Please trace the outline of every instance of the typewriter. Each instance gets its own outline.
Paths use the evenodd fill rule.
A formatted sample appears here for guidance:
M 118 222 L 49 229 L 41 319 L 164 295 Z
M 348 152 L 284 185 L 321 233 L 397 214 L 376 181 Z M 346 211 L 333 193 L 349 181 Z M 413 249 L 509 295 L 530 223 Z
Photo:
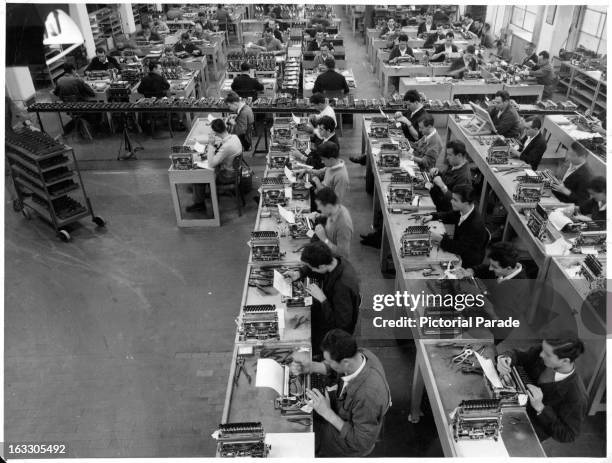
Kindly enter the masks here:
M 545 187 L 545 183 L 539 180 L 539 177 L 523 176 L 518 181 L 513 197 L 517 202 L 538 203 L 543 195 Z
M 313 225 L 311 220 L 307 216 L 302 214 L 298 214 L 295 218 L 297 223 L 289 225 L 289 232 L 290 236 L 294 239 L 309 239 L 308 232 L 313 230 Z
M 412 179 L 413 189 L 418 190 L 426 190 L 425 187 L 427 183 L 431 183 L 431 179 L 428 173 L 425 171 L 418 170 L 420 171 L 415 171 L 415 175 Z
M 573 102 L 568 100 L 568 101 L 558 103 L 559 106 L 564 110 L 574 111 L 578 109 L 578 106 Z
M 583 247 L 590 247 L 594 248 L 599 252 L 606 252 L 606 230 L 604 229 L 602 230 L 580 231 L 577 236 L 571 249 L 572 252 L 577 253 L 581 253 Z
M 283 393 L 275 399 L 274 405 L 275 409 L 280 410 L 281 415 L 290 417 L 297 416 L 309 416 L 312 414 L 301 409 L 307 404 L 308 400 L 306 393 L 306 389 L 316 388 L 323 392 L 325 391 L 326 379 L 325 375 L 313 374 L 302 374 L 295 376 L 290 374 L 290 365 L 283 365 L 284 375 L 284 382 Z
M 244 306 L 238 330 L 239 341 L 244 342 L 254 341 L 258 342 L 261 341 L 280 340 L 278 317 L 275 305 L 250 305 Z
M 526 405 L 528 400 L 528 396 L 526 384 L 534 384 L 521 365 L 511 366 L 511 373 L 506 377 L 498 376 L 501 386 L 493 386 L 486 376 L 484 376 L 486 385 L 493 399 L 499 400 L 502 407 L 521 407 Z
M 371 121 L 370 130 L 369 136 L 373 138 L 388 138 L 388 119 L 385 117 L 376 117 L 372 117 Z
M 272 127 L 272 141 L 277 143 L 290 145 L 293 141 L 293 129 L 291 125 L 287 124 L 288 125 L 276 125 Z
M 503 139 L 498 137 L 493 142 L 489 148 L 486 159 L 487 163 L 493 165 L 508 164 L 509 160 L 510 145 L 507 141 Z
M 279 260 L 282 256 L 280 249 L 280 242 L 278 234 L 274 231 L 253 231 L 251 235 L 250 245 L 252 250 L 253 261 L 272 261 Z
M 131 93 L 131 89 L 129 81 L 115 81 L 110 84 L 109 93 L 109 100 L 129 100 Z
M 218 457 L 229 458 L 244 457 L 267 458 L 271 447 L 265 443 L 265 434 L 261 422 L 237 422 L 233 423 L 219 424 L 217 432 L 217 453 Z
M 194 149 L 188 146 L 182 145 L 176 145 L 171 147 L 171 152 L 170 157 L 172 164 L 173 168 L 177 170 L 189 170 L 193 168 L 194 164 L 193 160 L 194 154 L 198 154 Z
M 389 210 L 394 213 L 398 208 L 400 212 L 408 206 L 412 209 L 412 201 L 414 196 L 412 179 L 409 174 L 393 174 L 389 185 L 387 194 L 389 206 Z
M 536 103 L 536 107 L 537 106 L 542 109 L 547 110 L 552 110 L 557 109 L 557 103 L 556 103 L 551 100 L 541 100 Z
M 305 289 L 312 283 L 320 284 L 320 281 L 311 277 L 306 277 L 303 279 L 292 282 L 292 287 L 291 285 L 292 292 L 291 296 L 281 296 L 281 302 L 285 303 L 288 308 L 297 308 L 310 307 L 312 304 L 312 297 Z
M 279 177 L 266 177 L 262 179 L 261 191 L 262 189 L 262 202 L 264 207 L 273 207 L 278 205 L 285 206 L 287 203 L 287 199 L 285 196 L 285 185 L 283 179 Z
M 502 425 L 502 418 L 501 405 L 499 399 L 474 399 L 474 400 L 463 400 L 455 410 L 452 420 L 453 434 L 455 441 L 463 440 L 498 439 L 499 437 Z
M 424 225 L 419 225 L 415 226 L 410 226 L 406 228 L 400 240 L 401 257 L 425 255 L 429 256 L 432 246 L 430 237 L 431 235 L 428 226 Z
M 478 80 L 483 78 L 482 75 L 481 71 L 468 71 L 464 73 L 463 78 L 465 80 Z
M 308 180 L 308 175 L 307 173 L 303 181 L 299 181 L 293 184 L 292 185 L 292 198 L 296 200 L 308 200 L 310 196 L 310 190 L 306 187 L 306 183 Z
M 586 279 L 592 289 L 601 288 L 605 288 L 605 276 L 604 267 L 601 261 L 594 255 L 587 255 L 581 264 L 579 274 Z
M 378 163 L 380 167 L 384 169 L 391 168 L 398 168 L 400 165 L 400 154 L 401 152 L 398 144 L 392 143 L 382 143 L 380 146 L 380 150 L 379 159 Z
M 547 235 L 547 231 L 548 213 L 544 207 L 539 203 L 538 203 L 535 208 L 530 210 L 527 225 L 530 230 L 534 236 L 540 240 L 543 240 Z
M 284 168 L 290 160 L 291 145 L 287 144 L 273 143 L 270 147 L 268 155 L 268 167 L 271 169 L 284 169 Z

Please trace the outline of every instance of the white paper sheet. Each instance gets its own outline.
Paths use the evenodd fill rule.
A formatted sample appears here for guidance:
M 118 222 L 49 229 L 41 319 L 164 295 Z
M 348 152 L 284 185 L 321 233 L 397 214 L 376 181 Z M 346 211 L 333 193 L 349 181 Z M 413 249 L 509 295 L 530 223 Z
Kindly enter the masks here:
M 295 224 L 295 214 L 291 211 L 282 206 L 282 205 L 279 204 L 277 205 L 280 216 L 289 223 L 291 224 Z
M 474 354 L 479 362 L 481 368 L 493 387 L 502 389 L 503 385 L 492 360 L 484 357 L 476 352 Z
M 292 118 L 295 123 L 298 124 L 300 123 L 300 118 L 296 116 L 292 113 Z
M 291 284 L 287 278 L 286 280 L 281 273 L 274 269 L 273 286 L 281 295 L 288 297 L 292 297 L 292 289 Z
M 265 442 L 271 446 L 269 458 L 289 458 L 314 459 L 314 453 L 315 445 L 313 432 L 298 432 L 294 433 L 266 433 Z
M 567 225 L 572 223 L 572 220 L 568 217 L 560 210 L 554 210 L 548 214 L 548 219 L 555 228 L 560 231 Z
M 193 149 L 199 153 L 203 155 L 206 150 L 206 149 L 205 145 L 202 144 L 197 141 L 196 140 L 192 146 Z
M 293 172 L 286 166 L 284 168 L 284 172 L 290 183 L 292 183 L 292 184 L 297 182 L 297 180 Z
M 268 387 L 273 389 L 280 395 L 284 394 L 284 370 L 282 366 L 273 359 L 258 359 L 257 365 L 257 369 L 255 387 Z
M 213 119 L 214 120 L 216 119 L 211 115 L 213 114 L 209 114 L 207 118 L 210 123 L 212 123 Z
M 569 254 L 570 248 L 571 248 L 571 244 L 567 242 L 562 238 L 560 238 L 554 242 L 550 244 L 544 244 L 546 254 L 550 255 L 559 256 L 563 256 Z

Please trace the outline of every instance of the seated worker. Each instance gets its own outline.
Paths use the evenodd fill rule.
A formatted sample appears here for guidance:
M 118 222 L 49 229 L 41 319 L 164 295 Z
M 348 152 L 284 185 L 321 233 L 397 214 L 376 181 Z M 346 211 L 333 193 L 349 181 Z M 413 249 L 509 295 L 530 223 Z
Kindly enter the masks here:
M 233 80 L 230 88 L 242 98 L 250 98 L 257 99 L 257 93 L 264 90 L 264 86 L 255 78 L 251 77 L 250 72 L 250 67 L 247 62 L 243 62 L 240 67 L 241 71 Z
M 521 146 L 519 150 L 511 149 L 510 152 L 511 156 L 518 158 L 529 164 L 534 171 L 536 171 L 547 148 L 547 144 L 541 132 L 542 119 L 534 118 L 526 122 L 527 124 L 524 137 L 520 139 Z
M 181 55 L 187 54 L 197 56 L 201 54 L 201 50 L 194 45 L 190 40 L 190 36 L 188 32 L 183 32 L 181 35 L 181 40 L 174 45 L 174 53 Z
M 525 54 L 519 61 L 520 66 L 527 66 L 531 68 L 537 65 L 538 61 L 538 57 L 535 52 L 536 47 L 534 43 L 532 41 L 526 45 L 524 49 Z
M 424 19 L 419 25 L 418 27 L 417 36 L 420 37 L 430 32 L 435 32 L 436 29 L 433 24 L 433 16 L 429 14 L 427 14 Z
M 84 101 L 90 97 L 94 97 L 95 93 L 92 88 L 83 81 L 78 75 L 73 64 L 69 63 L 65 63 L 63 67 L 64 73 L 57 81 L 53 93 L 63 101 L 69 102 Z
M 226 125 L 222 119 L 214 119 L 210 125 L 213 133 L 208 142 L 206 151 L 209 167 L 215 169 L 216 184 L 232 184 L 235 180 L 236 173 L 233 167 L 233 161 L 235 157 L 242 155 L 242 145 L 237 135 L 229 133 Z M 206 211 L 206 184 L 193 184 L 193 204 L 186 207 L 186 212 L 195 212 Z
M 477 60 L 475 56 L 475 49 L 474 45 L 468 45 L 465 50 L 462 57 L 454 59 L 449 69 L 449 75 L 457 79 L 463 79 L 465 73 L 469 71 L 478 71 L 478 64 Z
M 115 58 L 106 54 L 106 50 L 103 48 L 96 48 L 96 55 L 91 61 L 84 71 L 86 75 L 93 71 L 108 71 L 111 69 L 121 70 L 119 64 Z
M 329 116 L 334 122 L 334 129 L 331 131 L 335 130 L 335 124 L 337 123 L 334 109 L 329 104 L 326 100 L 325 96 L 321 93 L 313 93 L 309 100 L 312 106 L 320 112 L 316 115 L 314 115 L 309 118 L 310 123 L 313 129 L 312 132 L 318 125 L 318 121 L 324 116 Z
M 162 41 L 161 37 L 156 33 L 152 32 L 151 26 L 147 25 L 143 25 L 142 30 L 136 34 L 136 40 L 139 41 L 154 42 L 158 42 Z
M 569 166 L 562 178 L 562 181 L 551 185 L 552 192 L 556 198 L 563 202 L 569 203 L 580 204 L 588 198 L 587 186 L 593 175 L 587 164 L 587 159 L 588 151 L 579 142 L 575 141 L 571 144 L 571 149 L 567 151 L 566 157 L 566 161 L 569 162 Z
M 563 212 L 575 221 L 581 221 L 585 222 L 594 221 L 606 221 L 607 210 L 606 201 L 606 181 L 605 177 L 599 176 L 591 178 L 587 186 L 587 191 L 589 195 L 589 199 L 585 200 L 577 206 L 573 205 L 564 209 Z
M 408 90 L 404 96 L 404 100 L 407 104 L 409 113 L 407 111 L 405 116 L 400 112 L 396 112 L 395 115 L 396 121 L 401 123 L 401 126 L 404 133 L 405 137 L 411 141 L 418 141 L 422 136 L 419 130 L 418 121 L 427 114 L 423 105 L 421 96 L 418 91 L 413 89 L 414 90 Z
M 164 54 L 160 60 L 160 64 L 165 68 L 170 67 L 176 67 L 181 65 L 181 60 L 174 54 L 174 50 L 172 46 L 167 46 L 164 50 Z
M 493 101 L 494 105 L 489 111 L 490 116 L 498 134 L 510 138 L 517 138 L 520 134 L 520 120 L 517 112 L 511 104 L 509 93 L 503 89 L 495 93 L 495 97 Z
M 443 62 L 452 58 L 454 54 L 458 53 L 458 49 L 456 45 L 453 44 L 454 36 L 453 32 L 447 32 L 445 36 L 445 44 L 437 45 L 432 56 L 429 61 L 432 62 Z
M 201 40 L 210 41 L 212 36 L 211 35 L 210 30 L 206 30 L 204 24 L 200 21 L 196 21 L 194 26 L 193 37 L 196 39 Z
M 319 52 L 315 54 L 314 60 L 314 64 L 315 68 L 325 67 L 325 61 L 328 59 L 334 59 L 333 53 L 329 50 L 333 50 L 333 46 L 328 42 L 323 42 L 320 46 Z
M 167 17 L 165 14 L 161 14 L 159 18 L 155 19 L 153 24 L 152 31 L 152 32 L 156 33 L 159 37 L 159 34 L 169 34 L 170 30 L 167 24 Z
M 447 143 L 446 152 L 446 161 L 449 167 L 445 170 L 435 168 L 430 171 L 431 185 L 429 192 L 438 212 L 447 212 L 452 210 L 451 202 L 452 196 L 452 190 L 457 186 L 462 185 L 472 187 L 472 176 L 464 143 L 458 140 L 452 140 Z
M 162 74 L 162 68 L 160 62 L 150 61 L 149 64 L 149 74 L 143 77 L 137 89 L 138 93 L 142 94 L 144 97 L 149 98 L 153 97 L 160 98 L 166 97 L 171 86 L 167 80 Z
M 437 131 L 434 126 L 434 118 L 429 114 L 425 114 L 419 121 L 419 132 L 423 134 L 422 138 L 417 141 L 414 147 L 414 152 L 412 158 L 420 168 L 426 171 L 434 167 L 441 169 L 445 167 L 444 161 L 445 155 L 445 150 L 444 145 Z
M 306 265 L 299 270 L 290 271 L 285 273 L 285 277 L 293 281 L 310 275 L 315 276 L 322 280 L 320 286 L 312 282 L 305 290 L 314 298 L 311 310 L 312 317 L 311 322 L 313 353 L 318 352 L 317 348 L 328 331 L 339 328 L 349 333 L 353 333 L 358 317 L 361 299 L 357 274 L 348 259 L 335 255 L 325 243 L 319 241 L 304 245 L 300 260 Z
M 312 362 L 308 352 L 298 352 L 293 355 L 291 370 L 294 375 L 309 373 L 332 375 L 337 385 L 333 391 L 322 393 L 317 389 L 307 390 L 308 397 L 313 401 L 314 415 L 315 457 L 367 457 L 373 451 L 382 428 L 384 417 L 391 405 L 391 394 L 381 362 L 370 350 L 358 348 L 354 337 L 340 330 L 331 330 L 323 338 L 320 348 L 323 353 L 324 362 Z
M 495 320 L 505 320 L 511 317 L 525 323 L 525 301 L 530 300 L 533 296 L 532 282 L 525 273 L 521 264 L 518 260 L 519 253 L 510 242 L 499 242 L 491 244 L 488 255 L 488 263 L 481 264 L 473 268 L 458 268 L 453 272 L 459 279 L 475 277 L 481 279 L 487 290 L 487 298 L 493 307 L 485 305 L 488 315 Z M 511 330 L 507 328 L 496 328 L 492 330 L 496 345 L 507 338 Z
M 206 13 L 202 11 L 198 13 L 198 18 L 197 22 L 201 23 L 204 31 L 211 31 L 209 32 L 215 31 L 215 24 L 211 21 L 209 20 L 207 15 Z
M 480 18 L 476 18 L 467 30 L 474 35 L 479 38 L 481 37 L 483 30 L 483 23 L 481 19 Z
M 495 42 L 496 48 L 495 52 L 494 50 L 494 55 L 500 60 L 510 63 L 511 61 L 511 53 L 510 48 L 506 46 L 502 40 L 498 40 Z
M 407 56 L 414 58 L 414 56 L 412 48 L 408 47 L 408 37 L 405 33 L 398 36 L 398 44 L 392 50 L 389 56 L 389 64 L 394 64 L 398 61 L 397 58 Z
M 318 191 L 315 197 L 315 201 L 320 214 L 314 213 L 315 218 L 320 216 L 326 219 L 324 225 L 320 224 L 315 225 L 314 232 L 319 240 L 326 244 L 334 254 L 347 258 L 350 258 L 350 246 L 353 230 L 353 223 L 349 212 L 345 206 L 341 204 L 333 189 L 327 187 Z
M 274 37 L 282 43 L 283 43 L 283 36 L 276 21 L 275 16 L 272 15 L 267 21 L 264 26 L 264 30 L 265 32 L 265 28 L 270 28 L 273 32 Z
M 543 85 L 544 87 L 542 95 L 542 99 L 550 99 L 553 95 L 556 83 L 556 77 L 550 61 L 550 56 L 547 51 L 543 51 L 538 54 L 538 65 L 536 69 L 529 71 L 529 75 L 535 77 L 538 84 Z
M 326 91 L 332 92 L 341 91 L 345 94 L 349 93 L 350 89 L 345 77 L 341 74 L 335 71 L 335 60 L 332 58 L 327 58 L 324 63 L 327 69 L 327 70 L 318 76 L 315 81 L 313 88 L 313 93 L 322 93 Z
M 474 23 L 474 21 L 471 14 L 467 13 L 463 15 L 463 23 L 461 27 L 463 31 L 467 31 L 471 28 Z
M 261 50 L 261 51 L 274 52 L 277 54 L 284 52 L 283 44 L 279 40 L 274 37 L 273 30 L 267 27 L 264 32 L 263 38 L 259 39 L 256 44 L 251 44 L 250 48 Z
M 384 25 L 379 36 L 379 38 L 389 38 L 387 37 L 392 36 L 395 34 L 399 34 L 400 29 L 401 29 L 400 25 L 396 23 L 394 18 L 389 18 L 385 26 Z
M 470 268 L 480 264 L 484 260 L 486 246 L 490 237 L 480 213 L 474 208 L 474 193 L 471 187 L 466 185 L 457 185 L 452 192 L 451 205 L 453 210 L 448 212 L 439 212 L 423 217 L 424 221 L 439 220 L 447 224 L 456 225 L 452 239 L 446 234 L 441 234 L 435 231 L 431 231 L 431 241 L 445 251 L 456 254 L 462 259 L 462 268 Z
M 251 149 L 254 120 L 254 115 L 252 110 L 235 92 L 229 92 L 225 99 L 225 102 L 228 106 L 231 112 L 235 113 L 235 117 L 233 114 L 227 122 L 229 133 L 237 135 L 242 145 L 244 151 L 248 151 Z
M 315 35 L 315 39 L 310 41 L 308 44 L 308 51 L 317 51 L 321 50 L 321 47 L 324 43 L 328 45 L 328 49 L 333 49 L 333 45 L 328 42 L 325 38 L 325 33 L 322 31 L 317 31 Z
M 325 167 L 321 169 L 313 169 L 306 172 L 310 173 L 311 182 L 314 186 L 315 193 L 324 188 L 328 187 L 332 189 L 341 203 L 350 184 L 349 176 L 344 161 L 339 158 L 339 153 L 338 146 L 334 143 L 330 141 L 325 141 L 318 147 L 317 151 Z M 303 173 L 307 171 L 295 171 L 301 173 Z
M 480 39 L 480 45 L 485 48 L 490 49 L 494 48 L 494 42 L 495 42 L 494 38 L 492 34 L 491 27 L 489 23 L 485 23 L 482 27 L 482 31 Z
M 324 29 L 330 27 L 330 23 L 329 20 L 324 17 L 322 13 L 317 13 L 314 18 L 311 19 L 309 23 L 309 27 L 319 26 Z
M 541 442 L 550 437 L 559 442 L 572 442 L 580 435 L 587 408 L 587 396 L 583 380 L 575 369 L 575 361 L 584 351 L 584 343 L 570 332 L 543 339 L 540 346 L 533 347 L 526 351 L 514 351 L 501 354 L 497 359 L 497 369 L 502 377 L 509 375 L 513 365 L 519 365 L 523 367 L 531 380 L 537 385 L 527 383 L 529 403 L 526 411 Z
M 332 118 L 328 116 L 322 116 L 315 121 L 313 121 L 316 126 L 316 132 L 311 139 L 311 144 L 310 151 L 307 155 L 301 152 L 296 148 L 292 148 L 292 155 L 298 160 L 307 164 L 315 169 L 322 169 L 326 167 L 321 158 L 321 150 L 324 149 L 325 142 L 332 142 L 339 148 L 338 138 L 335 132 L 335 124 Z

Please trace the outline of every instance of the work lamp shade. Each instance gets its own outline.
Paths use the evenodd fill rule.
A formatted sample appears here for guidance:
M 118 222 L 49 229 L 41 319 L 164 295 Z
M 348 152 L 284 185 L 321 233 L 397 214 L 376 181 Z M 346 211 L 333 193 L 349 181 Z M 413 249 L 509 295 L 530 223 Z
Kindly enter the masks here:
M 49 13 L 45 21 L 45 32 L 43 38 L 43 45 L 64 45 L 68 44 L 73 45 L 81 45 L 84 41 L 83 36 L 79 28 L 69 16 L 69 15 L 62 10 L 57 9 Z

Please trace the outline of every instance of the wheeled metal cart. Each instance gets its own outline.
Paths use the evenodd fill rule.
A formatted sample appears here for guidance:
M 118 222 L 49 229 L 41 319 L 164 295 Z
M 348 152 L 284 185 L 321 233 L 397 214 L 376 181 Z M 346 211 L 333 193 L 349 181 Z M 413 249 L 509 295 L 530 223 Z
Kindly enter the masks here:
M 89 197 L 87 195 L 74 152 L 72 148 L 58 142 L 43 132 L 36 132 L 26 128 L 16 131 L 8 131 L 5 137 L 6 159 L 17 197 L 13 200 L 13 207 L 16 212 L 21 212 L 28 220 L 33 212 L 52 225 L 60 239 L 66 242 L 72 238 L 67 227 L 85 217 L 90 216 L 97 227 L 105 227 L 105 221 L 94 214 Z M 84 204 L 75 198 L 83 199 Z

